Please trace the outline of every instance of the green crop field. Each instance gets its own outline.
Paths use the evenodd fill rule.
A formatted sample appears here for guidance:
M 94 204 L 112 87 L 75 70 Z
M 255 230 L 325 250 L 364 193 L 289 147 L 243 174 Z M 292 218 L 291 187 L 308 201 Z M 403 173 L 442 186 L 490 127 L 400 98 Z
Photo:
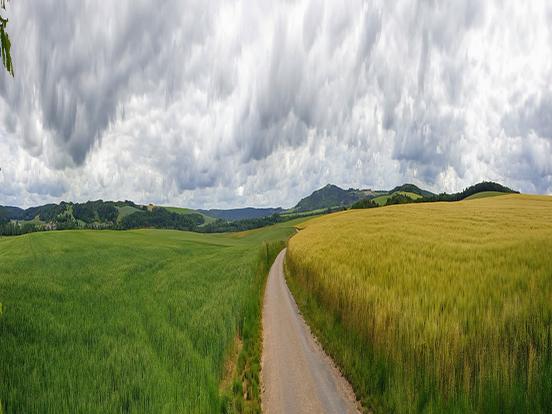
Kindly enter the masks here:
M 413 204 L 338 213 L 308 221 L 302 230 L 290 240 L 286 262 L 288 282 L 304 315 L 328 352 L 334 356 L 365 406 L 375 412 L 411 413 L 416 412 L 551 413 L 552 404 L 552 196 L 505 195 L 466 202 Z
M 121 413 L 125 412 L 208 413 L 220 412 L 224 405 L 259 412 L 259 323 L 261 292 L 269 262 L 292 232 L 295 221 L 245 233 L 215 235 L 157 230 L 123 231 L 68 231 L 37 233 L 0 239 L 0 299 L 3 309 L 0 321 L 0 411 L 7 413 Z

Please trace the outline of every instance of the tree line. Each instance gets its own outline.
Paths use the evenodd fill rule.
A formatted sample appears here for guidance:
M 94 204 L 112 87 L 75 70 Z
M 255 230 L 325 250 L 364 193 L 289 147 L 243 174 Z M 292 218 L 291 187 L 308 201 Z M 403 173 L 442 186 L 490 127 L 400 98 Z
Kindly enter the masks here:
M 429 196 L 425 196 L 415 199 L 412 198 L 400 193 L 394 193 L 388 198 L 385 204 L 386 206 L 391 205 L 414 203 L 435 202 L 451 202 L 464 200 L 470 196 L 482 192 L 486 192 L 490 191 L 494 192 L 511 193 L 519 193 L 519 192 L 497 183 L 488 181 L 485 181 L 469 187 L 460 192 L 451 194 L 445 193 L 437 194 Z M 350 207 L 353 209 L 374 208 L 376 207 L 381 207 L 370 198 L 365 198 L 355 203 Z

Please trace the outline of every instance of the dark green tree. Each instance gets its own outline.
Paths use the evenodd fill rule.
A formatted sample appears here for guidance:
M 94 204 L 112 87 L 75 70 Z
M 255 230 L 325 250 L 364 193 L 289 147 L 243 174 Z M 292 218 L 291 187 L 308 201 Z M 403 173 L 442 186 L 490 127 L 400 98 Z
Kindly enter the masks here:
M 0 14 L 0 50 L 3 64 L 8 73 L 14 76 L 14 70 L 10 52 L 11 47 L 11 43 L 8 34 L 6 30 L 8 22 L 8 19 Z M 0 0 L 0 8 L 4 11 L 6 8 L 6 4 L 10 0 Z
M 377 203 L 370 199 L 366 198 L 363 199 L 358 201 L 351 206 L 352 209 L 357 209 L 376 208 L 380 206 Z

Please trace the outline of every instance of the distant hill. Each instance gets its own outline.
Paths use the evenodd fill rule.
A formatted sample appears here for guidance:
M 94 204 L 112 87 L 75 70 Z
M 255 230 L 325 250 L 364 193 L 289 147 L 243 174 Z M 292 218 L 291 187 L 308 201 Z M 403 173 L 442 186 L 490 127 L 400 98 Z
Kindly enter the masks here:
M 424 197 L 423 201 L 460 201 L 474 196 L 475 194 L 491 192 L 498 193 L 519 193 L 519 192 L 495 182 L 485 181 L 476 184 L 467 188 L 460 192 L 449 194 L 443 193 L 429 197 Z
M 202 216 L 204 220 L 204 224 L 208 224 L 213 222 L 216 221 L 216 218 L 202 213 L 198 210 L 191 209 L 187 208 L 177 207 L 162 207 L 171 212 L 172 212 L 183 215 L 187 215 L 196 213 L 201 215 Z
M 435 194 L 429 191 L 421 189 L 413 184 L 405 184 L 394 188 L 387 193 L 374 198 L 367 198 L 380 206 L 415 202 L 460 201 L 466 199 L 471 199 L 518 192 L 500 184 L 486 181 L 474 185 L 467 188 L 460 192 L 454 193 L 445 193 Z M 361 209 L 363 204 L 358 204 L 354 206 Z M 370 203 L 365 204 L 370 207 Z
M 365 197 L 363 190 L 353 189 L 345 190 L 335 185 L 329 184 L 324 187 L 315 191 L 310 195 L 300 200 L 298 204 L 292 209 L 296 211 L 306 211 L 330 208 L 342 206 L 348 206 Z
M 509 193 L 500 192 L 494 191 L 482 191 L 484 192 L 479 192 L 471 195 L 463 199 L 466 200 L 470 200 L 477 199 L 486 198 L 504 195 L 509 194 Z
M 253 219 L 265 217 L 281 213 L 284 211 L 282 208 L 257 208 L 247 207 L 249 208 L 227 209 L 220 209 L 198 210 L 196 211 L 207 216 L 229 221 L 240 220 Z
M 398 186 L 388 192 L 391 194 L 398 192 L 413 193 L 423 197 L 430 197 L 434 195 L 436 195 L 435 194 L 427 190 L 421 189 L 415 185 L 407 183 L 400 186 Z
M 460 199 L 464 199 L 478 193 L 486 192 L 505 193 L 519 193 L 519 192 L 495 182 L 485 181 L 474 185 L 467 188 L 463 191 L 459 193 L 457 193 Z
M 339 207 L 348 207 L 361 200 L 366 199 L 375 199 L 378 204 L 382 204 L 395 193 L 411 194 L 413 199 L 420 197 L 429 197 L 435 195 L 431 192 L 420 188 L 413 184 L 404 184 L 389 191 L 375 191 L 368 189 L 351 189 L 345 190 L 335 185 L 329 184 L 324 187 L 315 191 L 310 195 L 302 199 L 293 209 L 296 211 L 307 211 Z
M 55 223 L 55 228 L 67 228 L 80 227 L 90 224 L 101 225 L 114 224 L 123 218 L 135 212 L 143 212 L 142 208 L 131 201 L 108 201 L 99 200 L 82 203 L 62 202 L 58 204 L 50 204 L 22 209 L 18 207 L 6 206 L 0 206 L 0 221 L 14 221 L 23 224 L 29 224 L 42 225 L 49 224 L 51 229 Z

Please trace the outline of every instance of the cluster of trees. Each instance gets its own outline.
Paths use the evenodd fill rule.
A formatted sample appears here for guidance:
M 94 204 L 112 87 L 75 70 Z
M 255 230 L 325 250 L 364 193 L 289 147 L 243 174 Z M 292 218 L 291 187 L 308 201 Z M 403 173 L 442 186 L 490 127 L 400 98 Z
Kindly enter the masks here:
M 63 214 L 66 210 L 69 203 L 62 202 L 59 204 L 47 204 L 42 206 L 34 207 L 29 208 L 25 210 L 17 208 L 3 208 L 8 214 L 9 218 L 15 220 L 32 220 L 38 217 L 42 221 L 49 222 L 54 220 L 58 215 Z
M 194 230 L 199 226 L 204 223 L 203 215 L 195 213 L 185 214 L 180 214 L 168 211 L 167 209 L 157 207 L 150 211 L 135 212 L 123 218 L 120 223 L 120 224 L 114 228 L 121 229 L 148 228 L 159 228 L 183 230 Z
M 385 206 L 411 203 L 416 202 L 421 199 L 415 200 L 411 198 L 406 195 L 399 193 L 393 193 L 386 201 Z M 381 206 L 369 198 L 365 198 L 355 203 L 350 207 L 353 209 L 357 209 L 376 208 Z
M 51 204 L 23 209 L 12 207 L 0 207 L 0 235 L 8 236 L 24 234 L 37 231 L 79 229 L 96 229 L 117 228 L 118 207 L 129 206 L 141 208 L 131 201 L 115 202 L 98 200 L 84 203 L 72 203 L 62 202 L 58 204 Z
M 416 201 L 416 200 L 403 194 L 399 193 L 395 193 L 389 198 L 388 198 L 385 205 L 387 206 L 389 205 L 406 204 L 411 203 Z
M 39 230 L 34 224 L 28 223 L 21 225 L 14 222 L 2 222 L 0 225 L 0 236 L 13 236 L 20 235 L 32 232 Z
M 519 192 L 502 185 L 494 182 L 485 181 L 480 183 L 476 184 L 465 189 L 461 192 L 451 194 L 443 193 L 424 198 L 416 200 L 419 202 L 448 201 L 460 201 L 468 197 L 477 193 L 491 191 L 495 192 L 512 193 L 519 193 Z
M 359 209 L 374 208 L 379 207 L 379 205 L 371 199 L 367 198 L 360 200 L 355 203 L 351 206 L 351 209 Z
M 25 222 L 10 221 L 6 222 L 0 222 L 0 236 L 16 236 L 36 232 L 52 230 L 69 230 L 82 228 L 77 221 L 70 218 L 64 218 L 67 216 L 63 216 L 60 220 L 55 223 L 40 224 Z
M 73 215 L 75 219 L 80 220 L 86 223 L 92 223 L 96 221 L 105 223 L 106 222 L 115 223 L 118 216 L 118 210 L 116 207 L 114 202 L 105 202 L 101 200 L 96 201 L 89 201 L 85 203 L 78 203 L 73 205 Z

